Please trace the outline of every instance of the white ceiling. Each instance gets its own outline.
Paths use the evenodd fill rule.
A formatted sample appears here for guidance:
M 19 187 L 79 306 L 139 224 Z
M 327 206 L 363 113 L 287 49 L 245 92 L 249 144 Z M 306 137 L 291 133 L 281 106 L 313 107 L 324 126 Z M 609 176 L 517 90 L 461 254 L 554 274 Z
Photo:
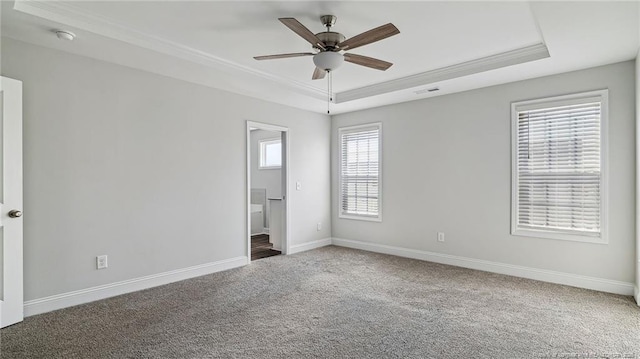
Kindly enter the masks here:
M 428 97 L 633 59 L 638 51 L 638 2 L 437 2 L 287 1 L 283 2 L 211 1 L 190 2 L 150 1 L 71 1 L 2 1 L 2 35 L 24 41 L 142 69 L 205 85 L 319 112 L 326 111 L 326 81 L 310 79 L 314 68 L 311 57 L 256 61 L 252 57 L 258 55 L 311 51 L 310 45 L 278 21 L 278 17 L 295 17 L 314 32 L 324 31 L 318 16 L 332 13 L 339 18 L 333 30 L 350 37 L 388 22 L 395 23 L 401 34 L 357 49 L 353 53 L 379 58 L 395 64 L 385 72 L 346 63 L 332 74 L 336 104 L 332 104 L 332 114 Z M 79 35 L 74 42 L 59 41 L 51 31 L 58 28 L 67 29 Z M 416 95 L 416 91 L 439 86 L 440 91 Z

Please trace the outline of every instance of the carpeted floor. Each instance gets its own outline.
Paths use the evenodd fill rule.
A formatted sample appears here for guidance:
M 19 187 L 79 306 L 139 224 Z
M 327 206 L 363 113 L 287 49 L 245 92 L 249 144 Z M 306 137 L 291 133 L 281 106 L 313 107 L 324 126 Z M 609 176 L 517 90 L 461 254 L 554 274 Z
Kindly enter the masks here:
M 387 358 L 640 358 L 640 310 L 632 298 L 408 259 L 330 246 L 296 255 L 270 257 L 240 268 L 28 318 L 24 322 L 1 330 L 1 358 Z

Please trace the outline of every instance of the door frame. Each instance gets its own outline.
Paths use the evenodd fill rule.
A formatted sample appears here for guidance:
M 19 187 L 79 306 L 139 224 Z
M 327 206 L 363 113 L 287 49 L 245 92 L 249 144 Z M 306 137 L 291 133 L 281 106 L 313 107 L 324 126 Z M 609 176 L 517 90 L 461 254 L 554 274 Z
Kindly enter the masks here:
M 281 126 L 258 122 L 250 121 L 246 121 L 246 175 L 245 179 L 246 183 L 246 206 L 245 210 L 246 218 L 246 239 L 248 263 L 251 263 L 251 135 L 251 128 L 270 131 L 280 132 L 281 134 L 283 156 L 281 169 L 283 192 L 283 199 L 285 224 L 283 229 L 282 248 L 282 254 L 286 254 L 290 253 L 290 228 L 291 224 L 290 215 L 290 204 L 289 206 L 290 192 L 289 188 L 291 168 L 289 159 L 290 157 L 290 148 L 291 134 L 288 127 Z

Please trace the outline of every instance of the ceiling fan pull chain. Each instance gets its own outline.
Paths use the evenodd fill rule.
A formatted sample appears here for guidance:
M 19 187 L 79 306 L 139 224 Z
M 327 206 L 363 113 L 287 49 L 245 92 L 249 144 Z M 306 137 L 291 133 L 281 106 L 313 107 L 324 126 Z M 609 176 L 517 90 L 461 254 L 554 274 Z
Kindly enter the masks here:
M 331 94 L 331 80 L 332 76 L 331 71 L 327 70 L 326 71 L 329 76 L 327 76 L 327 83 L 328 81 L 327 88 L 327 114 L 330 114 L 330 110 Z
M 329 88 L 330 102 L 334 101 L 333 100 L 333 87 L 332 72 L 329 72 Z

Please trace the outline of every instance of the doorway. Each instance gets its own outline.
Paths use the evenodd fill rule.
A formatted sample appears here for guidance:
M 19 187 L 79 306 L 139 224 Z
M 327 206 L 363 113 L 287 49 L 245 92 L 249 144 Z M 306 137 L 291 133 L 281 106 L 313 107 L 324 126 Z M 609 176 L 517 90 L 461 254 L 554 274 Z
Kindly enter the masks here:
M 288 154 L 289 133 L 288 128 L 267 124 L 247 121 L 247 249 L 247 254 L 250 261 L 287 253 L 289 244 L 288 237 L 289 214 L 288 207 L 288 175 L 289 171 Z

